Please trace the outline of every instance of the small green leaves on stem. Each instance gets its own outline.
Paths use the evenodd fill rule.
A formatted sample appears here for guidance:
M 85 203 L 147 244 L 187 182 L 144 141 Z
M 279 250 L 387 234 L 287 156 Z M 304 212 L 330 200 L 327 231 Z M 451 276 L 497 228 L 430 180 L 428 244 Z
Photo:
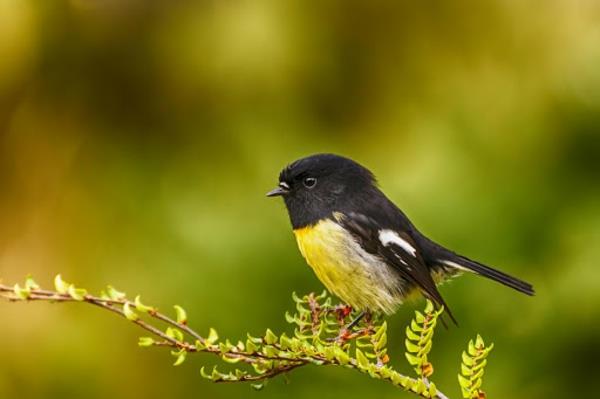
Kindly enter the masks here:
M 177 323 L 185 325 L 186 323 L 187 325 L 187 314 L 186 312 L 182 307 L 178 305 L 174 305 L 174 308 L 176 312 L 176 319 Z
M 269 329 L 267 329 L 264 338 L 264 342 L 269 345 L 273 345 L 277 343 L 278 339 L 277 335 L 276 335 Z
M 182 365 L 190 353 L 207 352 L 222 360 L 229 370 L 221 371 L 215 366 L 209 373 L 202 367 L 201 376 L 215 382 L 249 382 L 254 389 L 261 390 L 270 379 L 286 374 L 297 368 L 312 365 L 320 366 L 325 365 L 352 369 L 376 379 L 388 382 L 422 398 L 448 399 L 430 379 L 434 369 L 428 358 L 436 326 L 443 309 L 436 309 L 429 300 L 423 312 L 417 311 L 405 331 L 405 357 L 416 372 L 416 378 L 404 375 L 394 369 L 388 351 L 388 324 L 378 317 L 366 317 L 350 328 L 345 327 L 359 315 L 345 304 L 334 305 L 326 292 L 301 296 L 294 293 L 295 313 L 286 312 L 285 318 L 294 330 L 279 334 L 270 329 L 258 336 L 248 334 L 244 341 L 221 340 L 215 329 L 211 327 L 204 337 L 188 326 L 188 313 L 179 305 L 174 306 L 175 320 L 161 313 L 156 308 L 143 304 L 139 295 L 133 301 L 110 285 L 98 296 L 91 295 L 85 290 L 67 282 L 58 274 L 54 280 L 54 291 L 42 290 L 29 275 L 23 285 L 6 286 L 0 283 L 0 296 L 12 301 L 46 300 L 53 302 L 77 302 L 88 303 L 121 315 L 145 330 L 150 336 L 139 337 L 139 347 L 167 347 L 174 358 L 174 366 Z M 494 345 L 486 346 L 478 335 L 462 355 L 461 372 L 458 377 L 463 397 L 467 399 L 483 399 L 485 395 L 481 388 L 486 359 Z
M 214 328 L 210 328 L 209 333 L 205 340 L 205 341 L 207 344 L 208 345 L 213 345 L 218 341 L 219 337 L 217 332 Z
M 13 286 L 13 290 L 14 294 L 18 299 L 23 300 L 27 300 L 29 297 L 31 293 L 31 289 L 26 288 L 28 287 L 22 288 L 18 283 Z
M 153 338 L 151 337 L 140 337 L 138 343 L 139 346 L 142 347 L 149 347 L 155 344 L 155 342 Z
M 181 349 L 178 351 L 172 351 L 171 353 L 176 359 L 174 363 L 173 362 L 173 366 L 178 366 L 182 364 L 186 359 L 188 353 L 185 349 Z
M 184 339 L 184 334 L 179 329 L 171 327 L 167 327 L 166 331 L 165 332 L 166 336 L 180 342 L 185 340 Z
M 123 312 L 126 318 L 131 321 L 135 321 L 139 319 L 139 318 L 138 314 L 134 312 L 131 308 L 130 302 L 126 302 L 123 306 Z
M 408 327 L 406 327 L 406 333 L 405 346 L 407 351 L 405 356 L 410 365 L 414 366 L 415 371 L 419 377 L 429 378 L 433 373 L 433 366 L 428 360 L 428 355 L 431 350 L 432 344 L 432 340 L 438 317 L 443 313 L 443 307 L 436 311 L 431 301 L 427 300 L 424 314 L 418 311 L 415 312 L 415 316 Z
M 153 307 L 145 305 L 141 302 L 140 296 L 139 295 L 135 297 L 134 302 L 135 307 L 138 312 L 145 313 L 154 312 L 155 310 Z
M 69 286 L 69 284 L 68 284 L 62 280 L 61 274 L 57 274 L 55 277 L 54 282 L 55 290 L 60 294 L 66 294 Z
M 493 343 L 486 347 L 484 342 L 479 334 L 474 341 L 470 339 L 467 351 L 463 351 L 462 355 L 461 372 L 458 376 L 459 383 L 461 387 L 462 396 L 466 399 L 483 399 L 486 397 L 485 392 L 481 390 L 482 380 L 484 373 L 485 366 L 487 365 L 487 356 L 494 347 Z
M 87 294 L 87 290 L 80 288 L 76 288 L 73 284 L 69 284 L 68 288 L 67 289 L 68 294 L 75 300 L 78 301 L 83 301 L 85 297 Z
M 125 300 L 126 296 L 126 294 L 117 290 L 112 286 L 108 285 L 105 292 L 107 297 L 112 300 L 115 301 L 121 301 Z
M 29 290 L 36 290 L 40 289 L 40 287 L 35 281 L 32 277 L 31 275 L 27 275 L 25 282 L 25 288 Z

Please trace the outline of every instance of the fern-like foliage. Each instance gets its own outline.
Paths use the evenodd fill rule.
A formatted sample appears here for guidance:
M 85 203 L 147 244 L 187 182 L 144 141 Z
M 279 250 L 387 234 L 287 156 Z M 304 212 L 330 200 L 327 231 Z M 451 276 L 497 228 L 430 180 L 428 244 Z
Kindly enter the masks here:
M 427 303 L 424 314 L 418 311 L 415 312 L 415 318 L 411 321 L 410 325 L 406 327 L 406 337 L 405 344 L 407 351 L 405 355 L 409 363 L 413 366 L 418 376 L 429 378 L 433 373 L 433 367 L 427 357 L 432 347 L 432 340 L 438 318 L 443 313 L 443 308 L 435 310 L 431 301 L 427 301 Z
M 487 363 L 487 357 L 494 346 L 493 344 L 486 347 L 484 342 L 479 334 L 476 339 L 469 342 L 467 351 L 463 351 L 462 356 L 461 373 L 457 376 L 460 384 L 463 398 L 468 399 L 483 399 L 487 396 L 481 389 L 484 370 Z
M 216 330 L 212 328 L 204 336 L 189 327 L 187 312 L 180 306 L 175 305 L 173 318 L 142 302 L 139 295 L 132 300 L 110 285 L 97 296 L 92 295 L 86 290 L 66 282 L 58 275 L 54 280 L 54 290 L 44 290 L 29 276 L 22 285 L 7 286 L 0 283 L 0 295 L 11 301 L 81 302 L 94 305 L 118 314 L 151 334 L 140 338 L 138 344 L 143 347 L 168 347 L 174 359 L 174 366 L 182 365 L 189 354 L 203 352 L 218 356 L 225 364 L 208 370 L 202 367 L 200 374 L 205 378 L 214 382 L 248 382 L 256 389 L 262 389 L 269 380 L 303 366 L 336 366 L 354 370 L 402 388 L 423 398 L 449 399 L 429 380 L 433 373 L 433 367 L 428 358 L 432 347 L 434 331 L 443 309 L 437 309 L 428 301 L 423 312 L 415 311 L 415 316 L 406 328 L 405 357 L 416 373 L 414 377 L 406 376 L 393 368 L 388 351 L 387 323 L 378 316 L 363 318 L 358 324 L 350 323 L 359 315 L 346 305 L 333 303 L 327 293 L 298 296 L 294 293 L 295 312 L 285 314 L 286 321 L 294 327 L 292 332 L 275 333 L 270 329 L 256 336 L 249 334 L 242 340 L 220 339 Z M 480 387 L 487 357 L 493 346 L 485 346 L 480 336 L 462 353 L 462 365 L 459 381 L 463 397 L 469 399 L 486 397 Z

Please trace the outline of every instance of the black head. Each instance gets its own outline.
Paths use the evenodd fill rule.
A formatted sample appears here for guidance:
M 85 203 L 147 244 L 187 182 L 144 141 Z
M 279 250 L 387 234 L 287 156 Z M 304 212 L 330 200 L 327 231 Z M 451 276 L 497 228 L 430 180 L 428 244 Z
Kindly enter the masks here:
M 267 194 L 267 196 L 283 196 L 294 229 L 313 224 L 324 218 L 331 216 L 333 212 L 346 210 L 360 198 L 366 195 L 375 188 L 375 178 L 369 170 L 350 159 L 332 154 L 317 154 L 295 161 L 283 169 L 280 174 L 278 187 Z

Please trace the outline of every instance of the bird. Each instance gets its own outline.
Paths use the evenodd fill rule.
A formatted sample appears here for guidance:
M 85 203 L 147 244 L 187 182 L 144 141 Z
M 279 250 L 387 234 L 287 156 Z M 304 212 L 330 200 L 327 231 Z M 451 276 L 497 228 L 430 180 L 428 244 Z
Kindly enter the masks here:
M 455 252 L 433 241 L 420 232 L 405 214 L 381 190 L 373 173 L 352 159 L 334 154 L 323 153 L 308 156 L 292 162 L 281 170 L 277 187 L 265 195 L 269 197 L 282 197 L 285 204 L 295 237 L 301 254 L 328 291 L 360 313 L 351 325 L 355 325 L 364 315 L 394 313 L 407 299 L 421 294 L 439 308 L 443 307 L 456 325 L 456 320 L 438 289 L 438 285 L 452 277 L 467 272 L 488 278 L 529 296 L 534 295 L 534 287 L 529 283 Z

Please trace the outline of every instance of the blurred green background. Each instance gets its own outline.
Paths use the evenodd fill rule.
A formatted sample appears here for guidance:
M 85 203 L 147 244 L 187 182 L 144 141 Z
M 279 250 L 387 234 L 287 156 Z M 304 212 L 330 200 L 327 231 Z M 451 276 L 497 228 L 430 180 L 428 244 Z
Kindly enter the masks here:
M 460 397 L 456 382 L 461 348 L 477 332 L 496 344 L 484 383 L 491 398 L 595 396 L 590 378 L 600 372 L 600 69 L 600 2 L 583 0 L 521 1 L 286 1 L 0 0 L 0 274 L 6 283 L 20 281 L 29 272 L 47 287 L 55 274 L 97 292 L 108 282 L 165 310 L 177 302 L 189 311 L 192 325 L 202 332 L 215 325 L 223 337 L 242 338 L 246 333 L 285 328 L 283 312 L 292 307 L 290 292 L 322 291 L 322 287 L 299 255 L 282 202 L 263 197 L 275 184 L 280 168 L 294 159 L 315 152 L 337 152 L 356 159 L 376 172 L 383 189 L 427 235 L 459 251 L 533 282 L 538 296 L 529 298 L 476 276 L 465 276 L 441 287 L 461 326 L 437 331 L 432 359 L 436 367 L 435 381 L 453 398 Z M 213 359 L 199 354 L 177 369 L 166 351 L 137 348 L 138 329 L 100 310 L 78 305 L 0 304 L 0 398 L 130 398 L 134 397 L 257 398 L 393 398 L 410 396 L 384 384 L 343 369 L 308 368 L 292 373 L 290 386 L 279 378 L 259 393 L 244 385 L 213 385 L 199 377 L 199 367 Z M 402 357 L 404 327 L 417 303 L 408 304 L 390 320 L 392 355 L 400 369 L 409 371 Z

